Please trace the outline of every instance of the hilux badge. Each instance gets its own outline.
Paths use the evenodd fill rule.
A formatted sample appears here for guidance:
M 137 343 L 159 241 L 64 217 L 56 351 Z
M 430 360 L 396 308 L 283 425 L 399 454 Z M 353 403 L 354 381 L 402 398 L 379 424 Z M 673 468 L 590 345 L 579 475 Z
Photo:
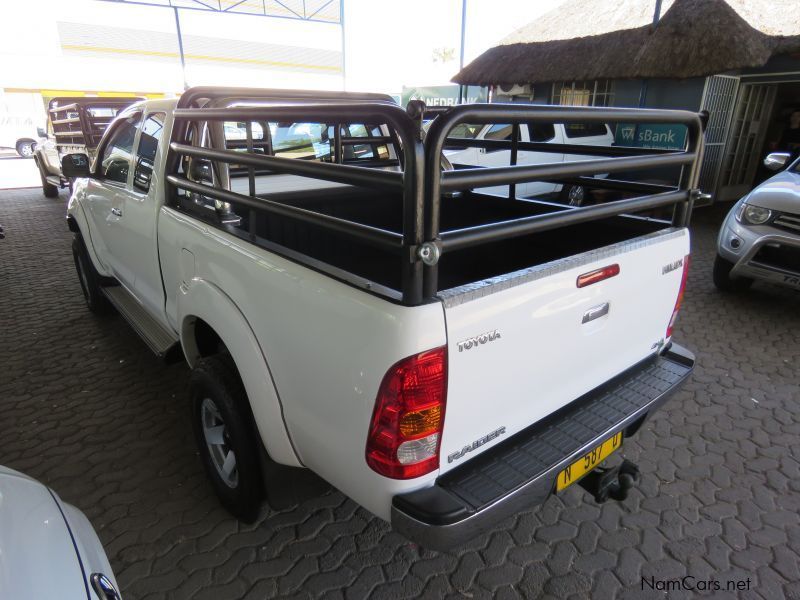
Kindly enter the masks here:
M 684 259 L 682 258 L 677 260 L 662 267 L 662 275 L 665 275 L 669 273 L 682 267 Z

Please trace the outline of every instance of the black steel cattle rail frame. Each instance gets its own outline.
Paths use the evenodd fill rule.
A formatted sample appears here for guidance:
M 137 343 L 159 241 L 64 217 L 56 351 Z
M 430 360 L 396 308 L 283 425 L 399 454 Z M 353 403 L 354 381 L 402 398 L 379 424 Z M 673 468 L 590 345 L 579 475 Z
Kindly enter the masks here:
M 684 111 L 489 104 L 462 105 L 439 111 L 422 142 L 420 105 L 411 105 L 408 113 L 379 95 L 347 95 L 309 92 L 197 88 L 186 92 L 178 104 L 167 164 L 168 201 L 175 206 L 179 189 L 227 202 L 239 203 L 253 212 L 260 210 L 324 227 L 397 254 L 402 261 L 401 303 L 414 306 L 434 298 L 438 290 L 438 262 L 441 255 L 463 248 L 594 220 L 674 205 L 673 226 L 687 226 L 697 192 L 694 188 L 702 150 L 702 125 L 698 114 Z M 439 231 L 442 193 L 498 185 L 513 185 L 534 180 L 591 182 L 596 185 L 645 195 L 586 207 L 564 207 L 556 212 L 447 231 Z M 275 173 L 291 174 L 377 189 L 403 192 L 403 231 L 398 233 L 276 202 L 267 195 L 255 196 L 255 168 L 259 167 Z M 687 148 L 679 151 L 558 144 L 521 143 L 518 126 L 532 122 L 554 123 L 581 122 L 671 123 L 687 126 Z M 334 163 L 307 161 L 253 153 L 252 123 L 269 121 L 337 123 L 334 155 L 340 158 Z M 511 165 L 506 167 L 474 168 L 441 171 L 442 150 L 454 144 L 448 133 L 460 123 L 511 123 L 514 131 L 511 140 L 492 142 L 490 147 L 511 150 Z M 387 124 L 403 171 L 391 172 L 341 163 L 341 123 L 368 123 Z M 249 196 L 190 180 L 181 171 L 182 158 L 200 159 L 247 166 L 249 174 Z M 191 140 L 191 122 L 244 121 L 247 125 L 246 153 L 200 146 Z M 669 166 L 683 167 L 677 187 L 599 179 L 591 175 Z M 603 156 L 607 158 L 535 165 L 516 165 L 519 149 Z M 214 99 L 247 98 L 287 101 L 263 106 L 239 106 L 204 108 Z M 458 140 L 454 143 L 463 147 L 476 140 Z M 485 140 L 473 144 L 488 147 Z
M 108 125 L 115 119 L 115 115 L 135 102 L 143 99 L 138 97 L 122 97 L 118 98 L 102 97 L 57 97 L 50 100 L 48 104 L 48 114 L 55 138 L 57 147 L 83 146 L 91 150 L 97 147 Z M 116 111 L 114 116 L 95 116 L 91 114 L 91 109 L 111 109 Z M 78 115 L 73 117 L 67 116 L 73 112 Z
M 423 181 L 424 153 L 419 131 L 403 109 L 392 103 L 360 100 L 356 103 L 321 103 L 283 104 L 253 107 L 207 108 L 175 108 L 174 117 L 178 123 L 173 132 L 167 164 L 167 181 L 173 187 L 168 198 L 173 198 L 177 189 L 184 189 L 226 202 L 237 202 L 254 211 L 259 210 L 291 217 L 303 222 L 325 226 L 356 239 L 382 248 L 407 257 L 402 259 L 402 297 L 405 304 L 418 304 L 422 302 L 422 263 L 412 259 L 412 252 L 422 244 Z M 252 121 L 281 121 L 335 123 L 385 123 L 391 128 L 403 153 L 403 172 L 390 172 L 359 166 L 309 161 L 253 154 Z M 401 192 L 403 197 L 403 234 L 278 203 L 255 195 L 254 167 L 266 168 L 275 173 L 292 174 L 375 189 Z M 194 182 L 179 173 L 178 169 L 181 156 L 249 166 L 249 196 Z M 190 143 L 188 122 L 221 121 L 243 121 L 247 123 L 247 153 L 199 147 Z
M 433 121 L 425 138 L 425 229 L 423 237 L 428 248 L 426 255 L 437 259 L 425 261 L 423 293 L 424 297 L 436 295 L 438 280 L 438 257 L 443 253 L 481 244 L 613 216 L 674 205 L 673 226 L 686 226 L 689 221 L 703 144 L 701 115 L 687 111 L 611 108 L 596 108 L 502 104 L 474 104 L 456 106 L 440 114 Z M 684 167 L 677 188 L 595 206 L 576 207 L 553 213 L 441 232 L 440 227 L 440 210 L 442 193 L 480 187 L 510 185 L 509 196 L 514 197 L 513 184 L 537 180 L 557 180 L 561 178 L 672 166 Z M 641 148 L 591 147 L 580 145 L 560 145 L 520 142 L 519 125 L 530 122 L 549 123 L 581 122 L 592 123 L 616 122 L 684 125 L 687 129 L 687 146 L 682 151 L 666 151 Z M 511 141 L 501 141 L 503 149 L 511 149 L 511 166 L 441 171 L 441 157 L 446 145 L 453 142 L 448 136 L 453 127 L 463 123 L 508 123 L 513 125 Z M 516 165 L 517 153 L 521 148 L 549 152 L 560 151 L 586 155 L 600 153 L 611 158 L 550 164 Z M 484 145 L 486 141 L 470 140 L 457 140 L 466 145 Z

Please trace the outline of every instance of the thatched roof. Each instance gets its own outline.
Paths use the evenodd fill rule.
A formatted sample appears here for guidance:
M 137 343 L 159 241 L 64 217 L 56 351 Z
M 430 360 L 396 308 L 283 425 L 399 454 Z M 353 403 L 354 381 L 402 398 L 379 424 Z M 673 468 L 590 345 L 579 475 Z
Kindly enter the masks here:
M 655 28 L 652 24 L 656 0 L 568 0 L 555 10 L 520 29 L 475 59 L 452 79 L 457 83 L 475 85 L 504 84 L 524 84 L 564 80 L 622 79 L 633 78 L 683 78 L 709 75 L 743 68 L 763 66 L 773 55 L 800 51 L 800 0 L 663 0 L 661 19 Z

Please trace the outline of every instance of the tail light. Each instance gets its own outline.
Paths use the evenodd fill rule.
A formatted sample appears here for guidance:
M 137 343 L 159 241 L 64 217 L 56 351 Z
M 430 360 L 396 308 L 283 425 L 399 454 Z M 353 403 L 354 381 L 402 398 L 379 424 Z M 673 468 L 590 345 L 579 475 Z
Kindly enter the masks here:
M 366 459 L 369 466 L 379 474 L 395 479 L 409 479 L 426 474 L 437 469 L 439 465 L 439 451 L 445 413 L 447 373 L 447 360 L 446 347 L 441 347 L 405 358 L 391 367 L 383 378 L 377 396 L 366 446 Z
M 670 338 L 672 336 L 673 328 L 677 319 L 678 314 L 682 304 L 687 280 L 690 260 L 690 256 L 686 255 L 683 262 L 682 276 L 679 290 L 671 318 L 670 319 L 666 332 L 666 339 Z

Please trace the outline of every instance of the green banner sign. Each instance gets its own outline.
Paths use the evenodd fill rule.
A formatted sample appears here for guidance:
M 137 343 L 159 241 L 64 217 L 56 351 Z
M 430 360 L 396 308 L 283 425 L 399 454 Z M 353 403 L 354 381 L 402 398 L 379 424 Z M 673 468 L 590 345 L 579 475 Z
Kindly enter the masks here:
M 615 144 L 621 146 L 678 150 L 683 149 L 685 145 L 687 131 L 685 126 L 670 124 L 617 124 L 615 138 Z

